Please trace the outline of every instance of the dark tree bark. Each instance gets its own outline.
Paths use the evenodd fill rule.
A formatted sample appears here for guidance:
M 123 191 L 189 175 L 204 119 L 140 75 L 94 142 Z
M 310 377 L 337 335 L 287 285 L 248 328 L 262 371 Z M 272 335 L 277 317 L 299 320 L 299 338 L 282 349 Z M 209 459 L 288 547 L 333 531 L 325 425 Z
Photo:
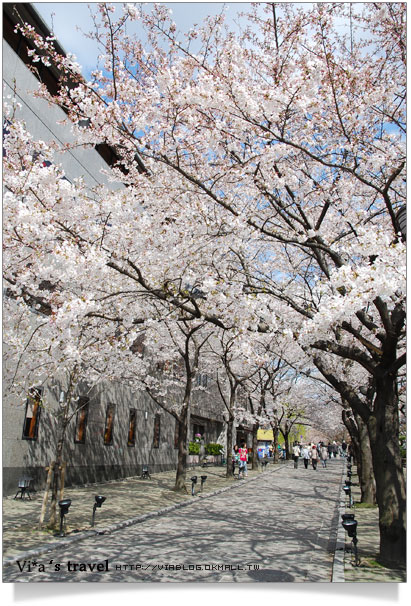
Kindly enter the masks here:
M 185 481 L 186 481 L 187 457 L 187 443 L 188 425 L 187 421 L 188 417 L 188 402 L 186 402 L 177 420 L 178 426 L 178 454 L 176 476 L 174 490 L 178 492 L 187 492 Z
M 253 425 L 252 432 L 252 468 L 253 470 L 258 469 L 258 444 L 257 433 L 259 428 L 259 424 L 257 423 Z
M 226 478 L 232 477 L 233 473 L 232 472 L 232 454 L 234 446 L 233 439 L 233 428 L 234 416 L 230 416 L 227 422 L 226 440 L 227 446 L 226 469 Z
M 375 395 L 372 402 L 369 397 L 366 402 L 345 382 L 338 379 L 327 371 L 319 358 L 314 359 L 316 365 L 330 383 L 350 405 L 367 426 L 370 444 L 376 488 L 376 498 L 379 509 L 380 551 L 379 560 L 387 566 L 404 566 L 406 559 L 406 523 L 405 481 L 402 466 L 399 441 L 399 406 L 397 388 L 397 374 L 400 367 L 405 364 L 405 354 L 397 358 L 398 343 L 405 323 L 405 312 L 400 302 L 390 314 L 385 303 L 377 298 L 375 304 L 379 312 L 386 332 L 379 334 L 380 348 L 368 344 L 368 352 L 358 350 L 354 347 L 342 347 L 334 343 L 316 343 L 315 347 L 324 351 L 328 351 L 345 359 L 350 358 L 363 366 L 370 374 L 370 379 Z
M 350 435 L 352 448 L 354 450 L 361 493 L 361 503 L 376 504 L 376 493 L 375 480 L 373 472 L 372 457 L 367 426 L 358 414 L 351 414 L 351 411 L 344 409 L 342 413 L 343 421 Z
M 380 547 L 380 559 L 382 563 L 389 566 L 401 565 L 405 564 L 406 552 L 406 491 L 399 444 L 399 425 L 398 404 L 396 396 L 396 383 L 394 377 L 382 372 L 376 376 L 377 393 L 374 404 L 374 408 L 368 419 L 368 425 L 376 482 L 376 496 L 379 509 Z
M 276 421 L 273 425 L 273 450 L 274 450 L 273 454 L 274 460 L 274 464 L 277 464 L 279 461 L 279 456 L 278 443 L 279 431 L 278 424 Z

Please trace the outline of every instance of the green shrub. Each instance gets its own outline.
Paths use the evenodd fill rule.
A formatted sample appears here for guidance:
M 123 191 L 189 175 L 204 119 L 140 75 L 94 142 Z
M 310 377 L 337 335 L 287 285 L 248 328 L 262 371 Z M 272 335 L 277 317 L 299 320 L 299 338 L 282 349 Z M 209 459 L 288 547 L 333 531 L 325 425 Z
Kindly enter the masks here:
M 215 443 L 210 443 L 206 445 L 205 446 L 205 453 L 208 455 L 219 455 L 221 454 L 223 450 L 223 446 L 221 444 Z
M 200 444 L 196 442 L 190 442 L 189 445 L 189 454 L 192 455 L 198 455 L 200 452 Z

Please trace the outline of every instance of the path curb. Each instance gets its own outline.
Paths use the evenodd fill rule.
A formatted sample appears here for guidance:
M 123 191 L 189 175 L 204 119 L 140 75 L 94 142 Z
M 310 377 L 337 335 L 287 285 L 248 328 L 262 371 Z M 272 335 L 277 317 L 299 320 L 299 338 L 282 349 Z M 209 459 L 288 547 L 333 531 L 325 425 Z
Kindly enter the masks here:
M 341 517 L 345 512 L 346 507 L 345 498 L 345 494 L 342 487 L 343 479 L 346 468 L 346 460 L 344 460 L 341 479 L 341 487 L 340 502 L 338 510 L 337 531 L 336 542 L 334 550 L 334 556 L 331 582 L 345 582 L 345 530 L 341 523 L 342 518 Z
M 163 515 L 175 510 L 195 504 L 200 499 L 210 498 L 227 491 L 237 488 L 245 483 L 253 482 L 262 478 L 263 474 L 270 473 L 274 473 L 283 468 L 281 465 L 273 469 L 266 471 L 252 478 L 247 479 L 243 479 L 231 485 L 206 494 L 197 493 L 197 499 L 184 501 L 161 509 L 116 523 L 105 527 L 87 531 L 71 536 L 65 537 L 36 549 L 18 554 L 10 558 L 3 560 L 3 568 L 7 567 L 17 562 L 31 559 L 52 551 L 63 548 L 70 544 L 78 542 L 97 535 L 106 535 L 133 525 L 144 522 L 149 519 Z

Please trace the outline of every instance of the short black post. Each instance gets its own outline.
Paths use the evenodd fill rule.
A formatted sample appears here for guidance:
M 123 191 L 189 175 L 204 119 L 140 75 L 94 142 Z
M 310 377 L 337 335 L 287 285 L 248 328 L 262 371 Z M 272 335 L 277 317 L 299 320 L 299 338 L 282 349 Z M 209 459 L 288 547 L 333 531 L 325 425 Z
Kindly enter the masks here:
M 95 498 L 95 502 L 93 506 L 93 511 L 91 524 L 92 528 L 94 525 L 96 509 L 97 507 L 101 508 L 102 504 L 106 499 L 106 497 L 100 495 L 96 495 Z
M 203 490 L 203 486 L 207 478 L 207 476 L 206 475 L 202 475 L 201 478 L 201 493 Z
M 349 502 L 348 507 L 351 508 L 352 504 L 351 492 L 351 488 L 346 482 L 346 484 L 343 488 L 344 491 L 349 500 Z
M 69 499 L 65 499 L 60 501 L 59 500 L 58 504 L 60 508 L 60 533 L 59 533 L 61 537 L 65 536 L 65 534 L 63 530 L 63 525 L 64 517 L 68 512 L 72 501 Z
M 192 488 L 192 496 L 195 496 L 195 485 L 197 482 L 197 476 L 193 476 L 192 478 L 191 476 Z
M 360 565 L 360 561 L 358 555 L 358 551 L 357 547 L 358 541 L 356 532 L 357 530 L 357 522 L 354 518 L 354 514 L 345 514 L 341 517 L 343 518 L 342 524 L 348 535 L 352 540 L 352 551 L 354 556 L 353 560 L 356 567 Z

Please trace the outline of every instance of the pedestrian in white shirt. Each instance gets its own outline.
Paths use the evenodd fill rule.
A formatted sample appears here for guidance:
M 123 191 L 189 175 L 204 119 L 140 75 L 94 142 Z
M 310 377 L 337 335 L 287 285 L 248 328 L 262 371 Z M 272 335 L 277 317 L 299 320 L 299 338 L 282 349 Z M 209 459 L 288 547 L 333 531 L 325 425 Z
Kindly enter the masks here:
M 300 455 L 300 448 L 298 444 L 299 443 L 295 443 L 293 447 L 293 455 L 294 465 L 294 469 L 297 469 L 298 467 L 298 462 Z

